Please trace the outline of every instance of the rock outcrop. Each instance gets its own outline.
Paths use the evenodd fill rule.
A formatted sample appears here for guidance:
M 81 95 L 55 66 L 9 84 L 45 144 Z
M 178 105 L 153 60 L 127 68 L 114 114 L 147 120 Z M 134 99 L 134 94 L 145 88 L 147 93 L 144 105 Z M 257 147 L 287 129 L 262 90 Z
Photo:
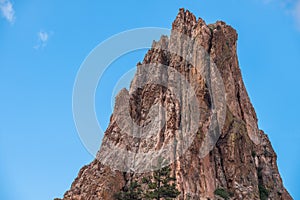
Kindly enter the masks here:
M 247 199 L 252 200 L 259 199 L 288 200 L 292 199 L 284 187 L 276 163 L 276 155 L 266 134 L 258 128 L 256 113 L 251 103 L 243 82 L 236 51 L 238 35 L 233 28 L 221 21 L 208 25 L 201 18 L 197 19 L 191 12 L 181 9 L 172 26 L 172 32 L 170 37 L 162 36 L 160 40 L 154 43 L 142 62 L 137 65 L 137 71 L 129 91 L 123 89 L 116 99 L 116 105 L 97 157 L 93 162 L 82 168 L 70 189 L 64 196 L 64 200 L 110 200 L 115 198 L 112 196 L 134 180 L 140 181 L 145 174 L 151 174 L 151 168 L 159 156 L 165 158 L 166 163 L 170 165 L 173 175 L 176 179 L 176 186 L 181 194 L 176 198 L 181 200 L 196 199 Z M 196 108 L 200 115 L 195 114 L 195 105 L 191 105 L 192 94 L 187 89 L 186 83 L 190 83 L 197 100 Z M 183 129 L 190 132 L 196 123 L 197 130 L 191 135 L 183 133 Z M 168 86 L 177 88 L 177 97 Z M 217 191 L 225 192 L 229 197 L 222 197 Z M 216 83 L 217 76 L 221 77 L 222 84 Z M 166 150 L 155 157 L 154 154 L 162 149 Z M 176 71 L 181 75 L 175 79 Z M 196 66 L 203 66 L 200 70 Z M 124 109 L 129 112 L 124 114 Z M 211 125 L 216 120 L 216 125 Z M 150 126 L 150 128 L 140 128 Z M 141 135 L 146 133 L 151 135 Z

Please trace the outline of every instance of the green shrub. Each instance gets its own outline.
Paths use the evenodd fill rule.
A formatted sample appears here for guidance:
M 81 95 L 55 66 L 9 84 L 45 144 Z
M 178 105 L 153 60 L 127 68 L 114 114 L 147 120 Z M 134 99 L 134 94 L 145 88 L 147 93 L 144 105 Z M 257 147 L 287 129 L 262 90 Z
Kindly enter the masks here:
M 144 195 L 144 199 L 151 200 L 155 199 L 156 200 L 166 199 L 167 200 L 175 199 L 180 193 L 176 188 L 176 184 L 175 183 L 176 179 L 175 178 L 171 176 L 171 168 L 168 166 L 160 168 L 158 170 L 153 172 L 153 176 L 152 178 L 148 178 L 147 185 L 148 183 L 148 190 L 145 191 Z M 162 161 L 159 161 L 159 165 L 161 166 Z
M 150 181 L 148 178 L 144 177 L 142 179 L 142 183 L 149 183 Z
M 136 181 L 134 181 L 129 184 L 129 185 L 124 187 L 120 192 L 114 194 L 114 199 L 119 200 L 141 200 L 142 198 L 142 192 L 141 185 Z
M 258 188 L 259 188 L 260 199 L 263 200 L 267 200 L 269 195 L 269 191 L 267 190 L 263 184 L 259 184 Z
M 219 188 L 215 190 L 214 193 L 214 194 L 223 198 L 226 200 L 229 200 L 230 196 L 230 195 L 226 190 L 222 188 Z

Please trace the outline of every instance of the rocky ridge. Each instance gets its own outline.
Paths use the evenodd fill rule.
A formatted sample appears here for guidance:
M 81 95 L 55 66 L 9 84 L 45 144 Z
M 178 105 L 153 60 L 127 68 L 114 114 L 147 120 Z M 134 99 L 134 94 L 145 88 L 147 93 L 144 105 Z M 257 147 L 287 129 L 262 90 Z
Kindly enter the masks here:
M 113 195 L 121 190 L 133 180 L 139 181 L 147 172 L 140 173 L 129 169 L 124 172 L 108 165 L 102 161 L 104 157 L 111 158 L 111 145 L 135 153 L 161 150 L 168 143 L 176 142 L 175 151 L 169 155 L 175 158 L 171 165 L 172 173 L 176 179 L 176 187 L 182 193 L 176 198 L 181 200 L 196 199 L 210 200 L 223 198 L 215 194 L 218 189 L 226 190 L 232 199 L 263 199 L 262 193 L 267 193 L 267 199 L 278 200 L 288 200 L 292 198 L 284 187 L 276 163 L 277 157 L 266 134 L 258 128 L 256 113 L 251 103 L 244 84 L 239 66 L 236 49 L 238 36 L 236 31 L 232 27 L 221 21 L 208 25 L 201 18 L 197 19 L 193 14 L 181 8 L 172 26 L 172 32 L 170 37 L 164 36 L 158 41 L 153 43 L 152 47 L 145 56 L 143 62 L 137 65 L 137 71 L 129 91 L 123 89 L 116 99 L 115 111 L 112 115 L 97 157 L 93 162 L 81 169 L 70 190 L 66 192 L 63 199 L 68 200 L 113 200 Z M 197 55 L 195 47 L 201 47 L 211 59 L 208 63 L 213 62 L 216 66 L 224 83 L 225 101 L 226 110 L 224 118 L 224 124 L 220 129 L 216 143 L 205 156 L 201 156 L 201 149 L 211 121 L 212 108 L 214 104 L 209 86 L 194 65 L 203 63 L 203 57 Z M 199 128 L 191 143 L 185 151 L 180 152 L 184 145 L 180 140 L 178 130 L 183 122 L 189 124 L 190 119 L 186 115 L 182 115 L 182 110 L 189 110 L 188 101 L 185 91 L 181 91 L 181 101 L 179 103 L 167 87 L 156 84 L 151 84 L 150 80 L 154 77 L 165 81 L 166 85 L 177 84 L 182 85 L 182 80 L 173 84 L 172 72 L 155 67 L 150 76 L 142 66 L 148 64 L 165 65 L 179 72 L 195 88 L 195 94 L 199 103 L 200 114 L 199 123 Z M 165 125 L 157 123 L 160 130 L 145 140 L 134 135 L 124 133 L 123 129 L 119 127 L 118 121 L 126 120 L 118 112 L 120 106 L 124 105 L 124 95 L 129 97 L 129 114 L 133 121 L 143 127 L 151 122 L 151 107 L 159 102 L 167 111 L 163 113 L 159 112 L 159 117 L 165 121 Z M 188 44 L 176 33 L 180 33 L 192 39 L 192 45 Z M 146 81 L 142 88 L 137 87 L 142 76 Z M 194 62 L 186 62 L 191 53 Z

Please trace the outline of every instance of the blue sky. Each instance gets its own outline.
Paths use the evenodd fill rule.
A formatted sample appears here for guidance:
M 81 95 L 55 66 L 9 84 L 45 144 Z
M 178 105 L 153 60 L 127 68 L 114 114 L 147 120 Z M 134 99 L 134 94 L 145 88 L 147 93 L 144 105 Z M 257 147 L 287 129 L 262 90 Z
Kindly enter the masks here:
M 157 27 L 170 28 L 180 7 L 187 8 L 198 17 L 202 17 L 209 24 L 221 19 L 236 28 L 239 34 L 238 47 L 239 61 L 245 83 L 259 118 L 259 125 L 269 136 L 278 157 L 279 168 L 285 185 L 295 199 L 300 199 L 300 172 L 299 146 L 300 136 L 299 125 L 300 101 L 299 87 L 300 23 L 300 1 L 286 0 L 254 0 L 240 1 L 236 0 L 220 1 L 213 0 L 205 1 L 153 0 L 149 1 L 84 1 L 80 0 L 71 2 L 54 0 L 49 1 L 41 0 L 16 1 L 0 0 L 0 133 L 0 199 L 15 200 L 37 200 L 61 197 L 68 188 L 82 166 L 89 163 L 93 158 L 85 149 L 77 134 L 72 115 L 72 91 L 77 72 L 82 62 L 92 49 L 102 41 L 115 34 L 129 29 L 143 27 Z M 112 64 L 99 85 L 103 92 L 96 94 L 96 105 L 98 118 L 104 129 L 107 125 L 111 111 L 111 102 L 113 90 L 117 80 L 143 58 L 144 49 L 125 55 Z M 153 38 L 149 38 L 150 44 Z

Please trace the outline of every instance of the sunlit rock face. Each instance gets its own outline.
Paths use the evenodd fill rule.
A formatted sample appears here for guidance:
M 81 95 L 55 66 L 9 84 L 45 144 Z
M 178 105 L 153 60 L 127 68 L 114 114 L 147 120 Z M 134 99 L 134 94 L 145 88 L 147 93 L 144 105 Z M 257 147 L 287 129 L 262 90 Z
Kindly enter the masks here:
M 149 175 L 155 169 L 158 159 L 162 158 L 166 166 L 170 165 L 173 175 L 176 179 L 176 187 L 181 192 L 177 199 L 184 200 L 192 199 L 196 200 L 203 199 L 226 199 L 215 192 L 221 189 L 227 193 L 230 199 L 264 199 L 264 195 L 273 200 L 287 200 L 292 199 L 284 187 L 276 163 L 276 155 L 266 134 L 258 128 L 256 113 L 251 103 L 243 82 L 237 56 L 237 33 L 233 28 L 221 21 L 207 25 L 203 19 L 197 19 L 191 12 L 181 9 L 172 25 L 172 31 L 170 37 L 162 36 L 160 40 L 153 43 L 152 47 L 145 56 L 143 62 L 137 65 L 137 71 L 129 90 L 122 89 L 116 98 L 115 108 L 96 159 L 88 165 L 83 167 L 69 190 L 64 195 L 64 200 L 110 200 L 115 198 L 112 196 L 134 180 L 141 182 L 142 177 Z

